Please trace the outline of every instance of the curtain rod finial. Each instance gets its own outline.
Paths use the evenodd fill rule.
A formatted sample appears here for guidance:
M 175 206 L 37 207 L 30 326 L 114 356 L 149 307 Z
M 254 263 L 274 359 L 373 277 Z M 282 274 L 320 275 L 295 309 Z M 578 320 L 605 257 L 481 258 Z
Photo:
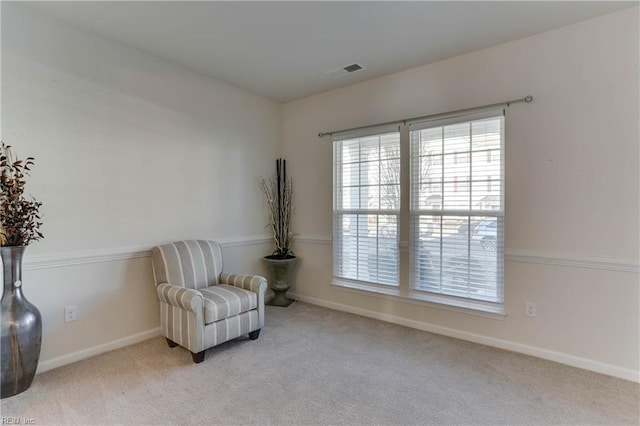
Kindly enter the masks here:
M 525 102 L 529 103 L 533 101 L 533 97 L 531 95 L 527 95 L 524 99 Z
M 318 132 L 318 137 L 322 138 L 323 137 L 325 136 L 325 133 L 320 132 L 319 134 Z

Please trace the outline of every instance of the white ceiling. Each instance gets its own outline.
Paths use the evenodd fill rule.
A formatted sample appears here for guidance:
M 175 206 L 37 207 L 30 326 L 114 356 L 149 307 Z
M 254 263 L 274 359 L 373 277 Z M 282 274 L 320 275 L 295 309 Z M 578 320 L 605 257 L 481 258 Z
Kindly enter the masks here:
M 597 1 L 541 2 L 537 1 L 493 2 L 478 1 L 462 2 L 309 2 L 215 2 L 211 1 L 119 2 L 29 2 L 28 6 L 82 28 L 222 81 L 278 101 L 288 101 L 525 37 L 635 5 L 639 1 L 623 2 Z M 336 80 L 325 72 L 354 63 L 362 65 L 365 69 Z

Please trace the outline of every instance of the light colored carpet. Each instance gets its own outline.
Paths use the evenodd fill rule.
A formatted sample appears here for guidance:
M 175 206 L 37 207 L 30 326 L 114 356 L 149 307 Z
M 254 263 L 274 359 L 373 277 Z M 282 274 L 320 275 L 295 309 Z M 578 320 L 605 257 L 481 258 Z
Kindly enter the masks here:
M 156 338 L 39 375 L 27 392 L 1 401 L 2 416 L 32 419 L 38 424 L 408 424 L 640 424 L 640 385 L 538 359 L 297 302 L 287 308 L 267 307 L 267 324 L 258 340 L 239 339 L 208 351 L 204 363 L 192 364 L 190 353 L 181 348 L 169 349 L 163 338 Z

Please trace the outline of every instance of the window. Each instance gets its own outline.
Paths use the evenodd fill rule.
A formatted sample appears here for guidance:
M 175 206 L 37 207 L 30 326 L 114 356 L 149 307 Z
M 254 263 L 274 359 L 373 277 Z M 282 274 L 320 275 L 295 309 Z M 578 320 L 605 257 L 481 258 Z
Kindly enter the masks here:
M 502 151 L 503 117 L 499 116 L 442 125 L 431 122 L 412 125 L 410 130 L 411 150 L 411 208 L 410 263 L 411 289 L 420 292 L 427 292 L 498 303 L 502 303 L 503 209 L 503 191 L 490 191 L 494 188 L 501 188 L 503 179 L 501 163 L 494 154 L 490 163 L 486 152 Z M 471 160 L 466 162 L 454 161 L 447 167 L 446 157 L 457 150 L 468 152 Z M 423 167 L 432 163 L 423 159 L 432 155 L 443 156 L 445 167 L 437 170 Z M 432 191 L 434 181 L 439 180 L 444 183 L 442 191 L 438 194 Z M 443 201 L 437 206 L 427 201 L 436 194 Z
M 334 284 L 409 298 L 499 313 L 503 302 L 504 192 L 504 112 L 494 110 L 478 114 L 452 117 L 437 121 L 417 121 L 399 126 L 333 135 L 334 147 Z M 399 250 L 400 246 L 409 247 L 408 254 Z M 409 198 L 402 204 L 401 196 Z M 400 280 L 401 275 L 409 278 Z
M 378 134 L 334 136 L 334 277 L 367 282 L 387 286 L 398 286 L 399 278 L 399 249 L 400 179 L 400 135 L 397 127 L 393 129 L 380 129 Z

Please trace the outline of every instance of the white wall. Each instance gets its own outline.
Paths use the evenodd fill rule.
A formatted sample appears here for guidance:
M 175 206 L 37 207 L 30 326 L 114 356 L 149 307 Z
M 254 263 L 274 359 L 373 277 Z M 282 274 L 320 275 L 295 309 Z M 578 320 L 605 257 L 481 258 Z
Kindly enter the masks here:
M 296 187 L 295 231 L 301 234 L 296 250 L 303 260 L 295 288 L 297 296 L 314 303 L 531 354 L 639 381 L 639 287 L 638 283 L 639 233 L 639 50 L 638 7 L 579 24 L 285 104 L 283 112 L 283 157 L 287 158 Z M 506 118 L 506 213 L 505 320 L 496 320 L 391 298 L 331 287 L 332 177 L 332 150 L 330 140 L 317 138 L 317 133 L 476 106 L 518 98 L 533 94 L 534 103 L 510 106 Z M 537 303 L 538 318 L 524 317 L 524 301 Z
M 9 3 L 2 2 L 2 139 L 16 147 L 19 155 L 37 157 L 28 190 L 43 202 L 45 239 L 29 247 L 25 267 L 25 293 L 43 312 L 44 330 L 41 370 L 154 335 L 159 322 L 147 249 L 156 243 L 183 238 L 216 238 L 224 240 L 229 270 L 261 271 L 259 257 L 269 250 L 269 241 L 261 238 L 265 217 L 256 177 L 271 174 L 275 156 L 287 157 L 296 187 L 295 230 L 302 234 L 295 248 L 302 261 L 294 290 L 303 300 L 553 359 L 638 381 L 640 334 L 638 268 L 639 246 L 638 7 L 566 28 L 286 104 L 283 112 L 280 105 L 90 34 L 72 28 Z M 529 93 L 535 97 L 534 104 L 513 106 L 507 113 L 507 254 L 505 303 L 508 316 L 502 321 L 331 287 L 331 144 L 316 133 L 512 99 Z M 79 321 L 65 324 L 61 319 L 64 305 L 79 305 Z M 538 318 L 532 319 L 523 316 L 525 299 L 537 302 Z
M 37 162 L 28 184 L 28 191 L 43 203 L 44 238 L 27 249 L 24 277 L 24 295 L 39 307 L 43 315 L 44 329 L 41 370 L 152 335 L 159 325 L 158 309 L 153 287 L 148 249 L 157 243 L 188 238 L 213 238 L 227 242 L 225 253 L 230 271 L 261 272 L 259 258 L 271 249 L 263 238 L 266 219 L 257 177 L 272 174 L 280 146 L 281 105 L 61 23 L 18 5 L 2 2 L 2 140 L 14 146 L 19 157 L 34 156 Z M 79 321 L 63 324 L 63 306 L 78 304 Z

